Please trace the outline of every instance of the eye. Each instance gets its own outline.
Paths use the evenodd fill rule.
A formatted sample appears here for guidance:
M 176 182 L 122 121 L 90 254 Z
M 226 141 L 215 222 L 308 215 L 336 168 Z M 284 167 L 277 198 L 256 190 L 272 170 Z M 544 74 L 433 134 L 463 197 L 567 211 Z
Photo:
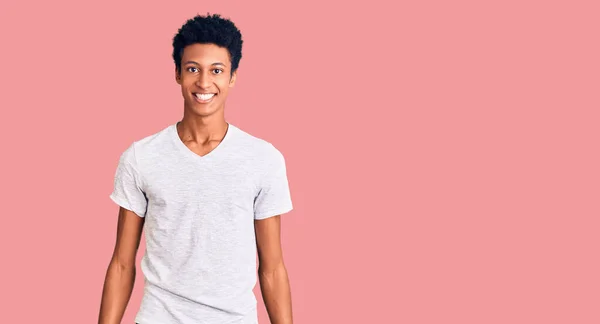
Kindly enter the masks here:
M 195 67 L 188 67 L 187 70 L 188 71 L 193 73 L 197 71 L 193 71 L 192 69 L 197 70 L 197 68 Z
M 214 69 L 213 72 L 214 70 L 215 74 L 220 74 L 224 71 L 223 70 L 219 69 Z

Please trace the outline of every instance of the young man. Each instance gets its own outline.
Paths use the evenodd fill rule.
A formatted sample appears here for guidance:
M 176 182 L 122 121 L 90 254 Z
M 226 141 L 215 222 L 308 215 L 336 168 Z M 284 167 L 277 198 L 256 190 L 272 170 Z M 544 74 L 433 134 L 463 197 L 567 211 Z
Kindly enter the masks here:
M 99 318 L 101 324 L 120 324 L 133 289 L 136 272 L 135 261 L 142 230 L 145 234 L 146 248 L 141 264 L 145 280 L 143 300 L 134 320 L 140 324 L 257 324 L 257 305 L 253 290 L 257 282 L 256 257 L 258 251 L 259 262 L 258 273 L 262 295 L 272 324 L 292 324 L 291 294 L 280 242 L 280 215 L 293 210 L 284 157 L 272 144 L 249 134 L 224 119 L 224 108 L 228 93 L 235 83 L 237 70 L 242 54 L 242 35 L 232 22 L 217 15 L 195 16 L 183 25 L 173 40 L 176 82 L 180 84 L 184 101 L 183 118 L 154 134 L 132 143 L 121 156 L 117 169 L 111 199 L 120 206 L 115 249 L 105 279 Z

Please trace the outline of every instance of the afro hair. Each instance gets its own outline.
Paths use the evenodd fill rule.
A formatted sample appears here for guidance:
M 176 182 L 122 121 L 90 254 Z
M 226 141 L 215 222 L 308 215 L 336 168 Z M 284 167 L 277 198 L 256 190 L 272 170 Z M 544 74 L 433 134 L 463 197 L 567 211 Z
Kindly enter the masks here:
M 173 57 L 175 64 L 177 73 L 181 73 L 181 61 L 183 53 L 185 47 L 196 43 L 207 44 L 211 43 L 227 49 L 230 57 L 232 67 L 231 74 L 237 70 L 240 61 L 242 57 L 242 36 L 239 30 L 231 20 L 223 18 L 218 14 L 209 15 L 210 13 L 205 16 L 198 15 L 190 19 L 179 29 L 177 34 L 173 37 Z

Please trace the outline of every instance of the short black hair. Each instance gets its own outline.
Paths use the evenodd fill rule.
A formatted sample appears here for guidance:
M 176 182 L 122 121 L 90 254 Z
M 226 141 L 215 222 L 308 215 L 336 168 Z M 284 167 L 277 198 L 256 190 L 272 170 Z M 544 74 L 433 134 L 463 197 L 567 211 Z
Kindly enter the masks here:
M 183 51 L 185 47 L 196 43 L 207 44 L 211 43 L 224 48 L 228 50 L 231 63 L 231 74 L 237 70 L 240 61 L 242 57 L 242 46 L 243 42 L 241 32 L 230 19 L 223 18 L 218 14 L 212 14 L 209 13 L 205 16 L 197 15 L 189 20 L 179 29 L 177 34 L 173 37 L 173 57 L 176 67 L 177 73 L 181 73 L 181 62 Z

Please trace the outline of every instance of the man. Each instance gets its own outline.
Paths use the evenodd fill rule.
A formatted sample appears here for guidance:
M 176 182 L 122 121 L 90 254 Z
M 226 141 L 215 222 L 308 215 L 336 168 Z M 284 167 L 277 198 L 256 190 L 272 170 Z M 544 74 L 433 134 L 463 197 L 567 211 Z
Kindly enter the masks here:
M 242 54 L 242 35 L 232 22 L 217 15 L 197 16 L 183 24 L 173 41 L 176 81 L 181 87 L 184 103 L 183 118 L 154 134 L 132 143 L 121 155 L 117 169 L 111 199 L 119 205 L 116 245 L 105 279 L 99 317 L 100 324 L 120 324 L 133 288 L 136 272 L 135 261 L 142 231 L 146 234 L 146 252 L 140 265 L 145 279 L 143 300 L 134 320 L 140 324 L 257 324 L 256 299 L 253 292 L 256 282 L 256 252 L 259 259 L 258 276 L 266 308 L 272 324 L 292 324 L 291 294 L 280 242 L 280 215 L 293 210 L 284 157 L 272 144 L 249 134 L 224 119 L 224 108 L 228 93 L 235 83 L 237 70 Z

